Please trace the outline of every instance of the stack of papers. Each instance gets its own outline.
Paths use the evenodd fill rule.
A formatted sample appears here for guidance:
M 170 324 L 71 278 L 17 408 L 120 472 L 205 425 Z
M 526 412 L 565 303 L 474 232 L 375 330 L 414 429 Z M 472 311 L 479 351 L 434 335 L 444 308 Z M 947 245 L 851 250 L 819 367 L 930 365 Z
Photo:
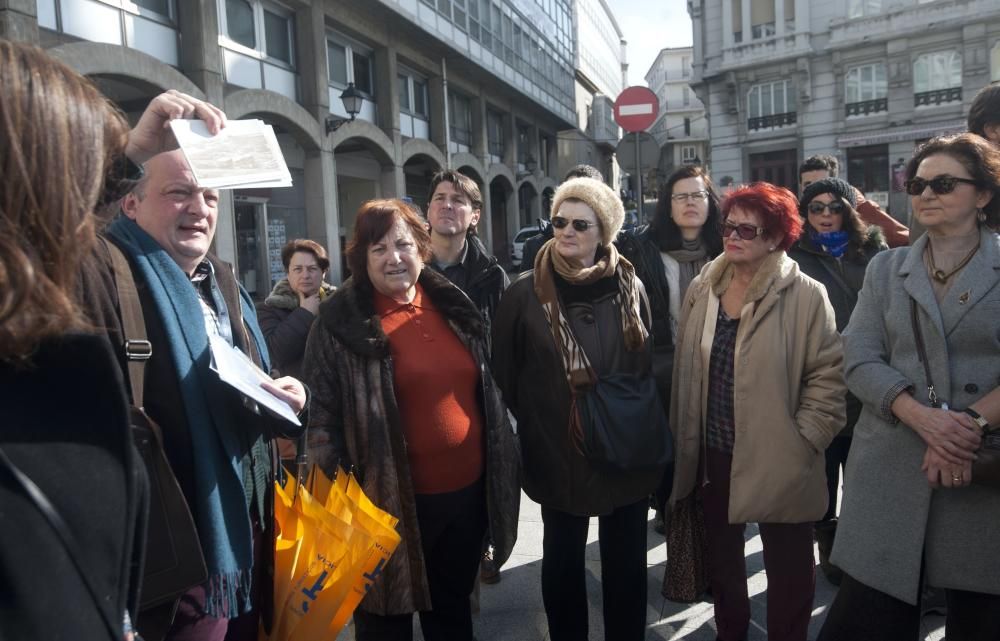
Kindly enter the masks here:
M 210 368 L 216 372 L 222 380 L 279 417 L 300 427 L 301 423 L 292 409 L 285 401 L 273 395 L 261 386 L 262 381 L 273 382 L 269 375 L 256 366 L 251 359 L 217 335 L 210 335 L 211 362 Z
M 211 135 L 202 120 L 170 120 L 172 131 L 200 187 L 216 189 L 287 187 L 292 186 L 292 180 L 272 127 L 261 120 L 232 120 L 216 135 Z

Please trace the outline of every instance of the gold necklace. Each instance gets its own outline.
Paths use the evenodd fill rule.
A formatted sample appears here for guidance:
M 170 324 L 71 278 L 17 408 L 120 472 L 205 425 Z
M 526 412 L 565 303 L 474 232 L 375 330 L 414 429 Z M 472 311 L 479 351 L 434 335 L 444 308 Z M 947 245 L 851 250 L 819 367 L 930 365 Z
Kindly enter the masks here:
M 979 243 L 950 271 L 946 272 L 936 267 L 934 258 L 932 242 L 928 238 L 927 248 L 927 252 L 930 265 L 931 275 L 934 279 L 941 283 L 945 283 L 954 275 L 968 264 L 979 248 Z

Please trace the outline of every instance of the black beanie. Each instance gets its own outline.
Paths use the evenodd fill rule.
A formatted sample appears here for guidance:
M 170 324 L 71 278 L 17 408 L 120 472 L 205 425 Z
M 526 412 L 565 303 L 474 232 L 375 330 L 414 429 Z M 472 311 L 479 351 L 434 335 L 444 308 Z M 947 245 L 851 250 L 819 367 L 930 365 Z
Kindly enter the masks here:
M 810 183 L 803 191 L 799 207 L 800 213 L 803 218 L 807 218 L 807 205 L 819 194 L 829 193 L 850 204 L 852 208 L 856 209 L 857 205 L 857 198 L 855 188 L 847 182 L 838 178 L 831 177 Z

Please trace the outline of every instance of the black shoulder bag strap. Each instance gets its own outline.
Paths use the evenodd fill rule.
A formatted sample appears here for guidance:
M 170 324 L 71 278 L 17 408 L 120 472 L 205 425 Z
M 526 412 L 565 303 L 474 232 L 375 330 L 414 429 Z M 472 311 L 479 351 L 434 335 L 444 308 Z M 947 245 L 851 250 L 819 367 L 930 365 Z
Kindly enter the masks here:
M 103 600 L 91 580 L 91 574 L 83 567 L 81 551 L 70 529 L 55 507 L 37 484 L 13 463 L 2 449 L 0 449 L 0 467 L 6 470 L 26 497 L 44 517 L 56 534 L 78 574 L 111 638 L 115 641 L 121 641 L 124 634 L 124 620 L 116 623 L 105 609 Z
M 918 314 L 918 307 L 915 300 L 911 295 L 910 299 L 911 317 L 911 324 L 917 348 L 918 357 L 923 366 L 926 382 L 928 399 L 932 407 L 948 409 L 946 404 L 939 402 L 934 385 L 932 381 L 929 363 L 927 356 L 919 321 Z

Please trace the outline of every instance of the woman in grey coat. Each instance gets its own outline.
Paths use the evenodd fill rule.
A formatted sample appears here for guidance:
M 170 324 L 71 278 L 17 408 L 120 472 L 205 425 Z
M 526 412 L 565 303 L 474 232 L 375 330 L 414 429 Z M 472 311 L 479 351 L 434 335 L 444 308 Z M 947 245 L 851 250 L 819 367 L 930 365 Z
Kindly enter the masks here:
M 906 186 L 915 216 L 928 232 L 912 246 L 881 253 L 870 262 L 855 311 L 844 333 L 845 368 L 849 389 L 864 402 L 845 476 L 847 482 L 832 560 L 846 572 L 820 636 L 820 641 L 916 640 L 919 633 L 921 580 L 945 589 L 948 604 L 947 633 L 948 641 L 996 641 L 1000 634 L 1000 490 L 976 484 L 971 465 L 985 425 L 1000 423 L 1000 323 L 1000 238 L 995 230 L 1000 222 L 1000 152 L 977 135 L 935 139 L 919 149 L 908 165 Z M 934 401 L 918 352 L 911 315 L 914 308 L 939 406 Z

